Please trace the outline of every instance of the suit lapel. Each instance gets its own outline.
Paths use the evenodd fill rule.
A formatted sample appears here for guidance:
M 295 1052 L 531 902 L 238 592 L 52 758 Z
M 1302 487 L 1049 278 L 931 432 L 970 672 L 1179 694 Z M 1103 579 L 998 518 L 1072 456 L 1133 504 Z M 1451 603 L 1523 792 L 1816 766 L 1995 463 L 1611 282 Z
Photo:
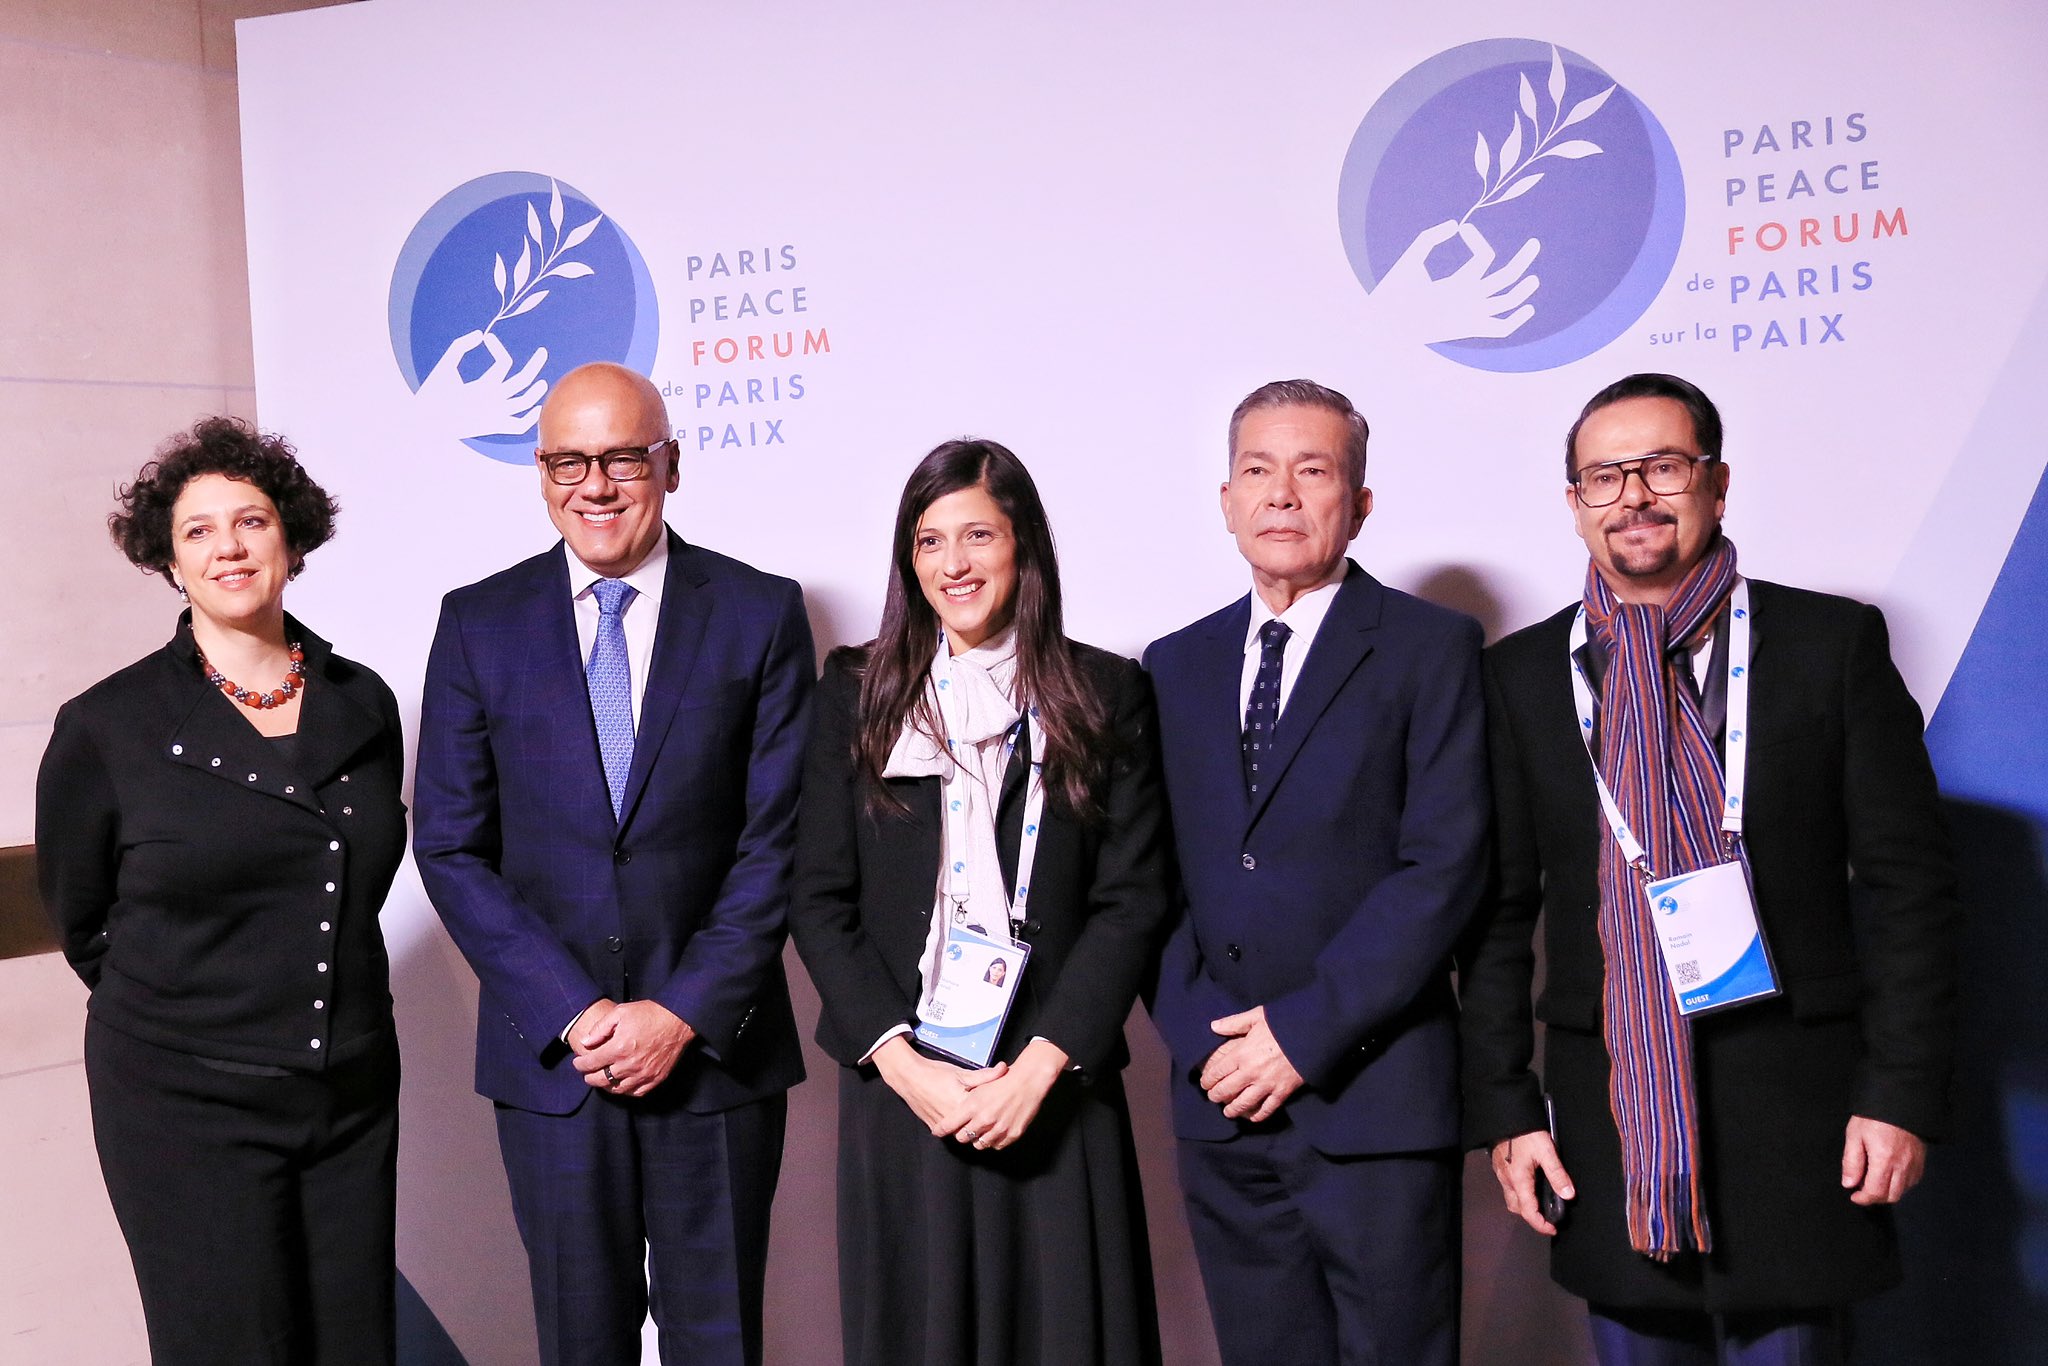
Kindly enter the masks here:
M 311 786 L 323 786 L 361 753 L 383 729 L 383 719 L 330 681 L 328 666 L 332 647 L 301 629 L 295 637 L 306 641 L 308 673 L 315 677 L 301 700 L 297 765 L 300 774 Z
M 900 817 L 893 813 L 882 818 L 891 837 L 903 839 L 910 856 L 906 866 L 914 870 L 917 880 L 928 877 L 935 892 L 943 875 L 942 782 L 938 776 L 892 780 L 892 789 L 905 803 L 908 812 Z M 929 898 L 920 904 L 913 896 L 905 904 L 915 912 L 931 905 Z
M 1029 726 L 1019 727 L 1017 742 L 1005 768 L 998 797 L 998 824 L 1011 807 L 1023 797 L 1031 762 L 1035 757 L 1032 751 Z
M 1181 751 L 1203 767 L 1189 787 L 1224 804 L 1223 818 L 1242 817 L 1248 809 L 1242 763 L 1243 716 L 1240 701 L 1243 664 L 1250 619 L 1249 594 L 1219 615 L 1198 643 L 1199 655 L 1189 677 L 1190 703 L 1200 742 Z
M 532 625 L 523 637 L 528 658 L 520 662 L 522 672 L 539 696 L 535 699 L 541 715 L 547 717 L 545 753 L 583 756 L 574 768 L 583 791 L 562 794 L 565 810 L 610 813 L 610 802 L 589 694 L 569 583 L 566 545 L 558 541 L 554 550 L 536 559 L 531 594 L 534 605 L 517 609 Z
M 1005 768 L 998 798 L 996 819 L 997 851 L 1006 893 L 1013 893 L 1020 847 L 1028 775 L 1035 756 L 1032 750 L 1030 730 L 1027 724 L 1020 729 L 1017 743 Z
M 1367 574 L 1353 564 L 1316 636 L 1279 719 L 1270 778 L 1251 802 L 1251 822 L 1259 818 L 1324 712 L 1372 649 L 1370 633 L 1377 628 L 1384 590 Z
M 1704 723 L 1717 748 L 1725 744 L 1727 718 L 1728 684 L 1727 675 L 1731 645 L 1731 635 L 1728 611 L 1725 607 L 1715 627 L 1710 647 L 1710 656 L 1701 693 L 1701 710 Z M 1759 637 L 1753 606 L 1750 621 L 1749 658 L 1745 664 L 1753 667 L 1758 648 Z
M 707 631 L 713 601 L 705 589 L 707 581 L 683 540 L 670 531 L 668 563 L 648 680 L 643 697 L 626 791 L 621 806 L 620 827 L 630 821 L 666 737 Z

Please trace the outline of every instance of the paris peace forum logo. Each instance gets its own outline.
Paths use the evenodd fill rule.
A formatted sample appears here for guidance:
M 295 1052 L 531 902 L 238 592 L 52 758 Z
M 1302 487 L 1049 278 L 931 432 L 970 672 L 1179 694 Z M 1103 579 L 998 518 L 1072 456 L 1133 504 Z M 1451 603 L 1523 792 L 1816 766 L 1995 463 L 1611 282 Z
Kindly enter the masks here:
M 655 357 L 659 318 L 654 286 L 642 255 L 623 229 L 583 193 L 555 177 L 529 172 L 499 172 L 468 181 L 441 198 L 419 220 L 399 252 L 389 294 L 389 327 L 396 361 L 430 428 L 495 460 L 524 465 L 532 460 L 540 405 L 551 385 L 573 368 L 590 361 L 613 361 L 645 375 Z
M 1462 45 L 1431 57 L 1399 78 L 1367 111 L 1346 153 L 1339 185 L 1339 225 L 1350 264 L 1366 291 L 1370 320 L 1389 333 L 1472 368 L 1500 372 L 1544 371 L 1580 359 L 1613 341 L 1645 311 L 1671 274 L 1685 223 L 1684 189 L 1677 157 L 1667 134 L 1643 102 L 1585 57 L 1556 45 L 1523 39 L 1493 39 Z

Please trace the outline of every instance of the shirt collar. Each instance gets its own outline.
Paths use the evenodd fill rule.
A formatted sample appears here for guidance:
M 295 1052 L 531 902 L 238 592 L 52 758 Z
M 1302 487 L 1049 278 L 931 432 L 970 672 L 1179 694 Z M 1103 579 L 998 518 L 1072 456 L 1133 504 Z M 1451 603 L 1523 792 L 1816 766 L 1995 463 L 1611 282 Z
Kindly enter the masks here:
M 657 606 L 661 600 L 669 557 L 666 528 L 664 533 L 640 565 L 623 577 L 623 581 L 633 587 L 639 597 L 649 600 Z M 565 541 L 562 548 L 567 564 L 572 600 L 584 598 L 602 576 L 592 570 L 579 559 Z
M 1248 651 L 1258 645 L 1261 629 L 1266 622 L 1278 618 L 1286 623 L 1294 636 L 1313 638 L 1333 604 L 1338 591 L 1351 571 L 1347 561 L 1345 570 L 1332 581 L 1298 597 L 1284 613 L 1274 614 L 1256 589 L 1250 594 L 1251 611 L 1245 646 Z

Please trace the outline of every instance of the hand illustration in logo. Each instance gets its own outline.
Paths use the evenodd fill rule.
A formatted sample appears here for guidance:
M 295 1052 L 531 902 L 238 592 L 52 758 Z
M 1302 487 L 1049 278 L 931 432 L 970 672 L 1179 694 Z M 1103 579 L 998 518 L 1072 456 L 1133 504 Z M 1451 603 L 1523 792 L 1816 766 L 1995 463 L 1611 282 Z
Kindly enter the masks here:
M 1679 901 L 1674 897 L 1668 894 L 1658 899 L 1657 908 L 1666 915 L 1676 914 L 1679 909 Z
M 549 387 L 546 380 L 535 378 L 547 362 L 547 347 L 538 347 L 516 374 L 511 374 L 512 355 L 494 334 L 479 329 L 456 338 L 418 388 L 416 398 L 435 429 L 466 438 L 525 435 L 537 424 L 541 402 Z M 460 374 L 460 363 L 481 345 L 489 351 L 493 363 L 475 379 L 465 381 Z
M 644 371 L 654 355 L 658 325 L 657 301 L 643 259 L 615 222 L 578 190 L 554 177 L 530 172 L 497 172 L 457 186 L 427 211 L 409 236 L 394 267 L 389 316 L 394 352 L 424 429 L 511 464 L 530 462 L 541 402 L 562 373 L 590 360 L 613 360 Z
M 1636 318 L 1667 279 L 1683 226 L 1683 189 L 1669 141 L 1642 103 L 1588 60 L 1550 44 L 1514 39 L 1470 43 L 1428 59 L 1391 85 L 1363 119 L 1347 154 L 1338 195 L 1339 223 L 1354 270 L 1366 291 L 1369 323 L 1395 344 L 1423 344 L 1462 364 L 1502 372 L 1551 368 L 1597 350 Z M 1542 278 L 1531 270 L 1540 251 Z
M 1519 74 L 1518 106 L 1496 155 L 1483 130 L 1476 132 L 1473 162 L 1480 184 L 1478 197 L 1459 219 L 1434 225 L 1420 232 L 1371 293 L 1373 313 L 1390 318 L 1411 339 L 1422 344 L 1510 336 L 1535 316 L 1535 306 L 1526 302 L 1538 287 L 1539 277 L 1525 273 L 1541 246 L 1538 238 L 1528 238 L 1504 267 L 1490 271 L 1496 252 L 1470 220 L 1484 209 L 1510 202 L 1536 189 L 1549 171 L 1534 169 L 1542 160 L 1573 161 L 1600 154 L 1604 149 L 1584 138 L 1562 138 L 1562 133 L 1596 114 L 1617 89 L 1613 83 L 1565 110 L 1566 74 L 1559 51 L 1553 46 L 1546 90 L 1550 111 L 1547 120 L 1540 114 L 1536 95 L 1525 71 Z M 1461 239 L 1468 254 L 1464 263 L 1440 278 L 1432 278 L 1426 262 L 1433 251 L 1454 237 Z
M 1540 277 L 1527 273 L 1541 247 L 1538 239 L 1529 238 L 1505 265 L 1492 270 L 1497 253 L 1477 227 L 1466 221 L 1449 220 L 1421 231 L 1368 296 L 1369 316 L 1375 325 L 1392 330 L 1402 340 L 1422 345 L 1476 338 L 1499 338 L 1511 335 L 1535 315 L 1535 307 L 1527 301 L 1540 285 Z M 1469 258 L 1440 279 L 1432 277 L 1427 262 L 1436 249 L 1455 239 L 1463 243 Z

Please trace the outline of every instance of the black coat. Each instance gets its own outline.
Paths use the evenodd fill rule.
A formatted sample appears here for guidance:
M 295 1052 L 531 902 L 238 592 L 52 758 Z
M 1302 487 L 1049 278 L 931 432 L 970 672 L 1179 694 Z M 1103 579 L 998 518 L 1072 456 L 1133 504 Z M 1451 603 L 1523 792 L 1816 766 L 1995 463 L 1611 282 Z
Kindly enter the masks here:
M 1168 919 L 1168 837 L 1155 748 L 1153 708 L 1145 677 L 1130 660 L 1076 644 L 1079 659 L 1098 696 L 1109 699 L 1119 751 L 1105 797 L 1106 818 L 1087 826 L 1061 814 L 1048 799 L 1022 934 L 1033 950 L 997 1052 L 1012 1061 L 1033 1036 L 1045 1036 L 1086 1072 L 1120 1068 L 1127 1059 L 1122 1029 Z M 800 811 L 791 933 L 824 1002 L 817 1042 L 839 1063 L 852 1067 L 893 1025 L 913 1023 L 920 989 L 918 971 L 938 885 L 942 839 L 939 778 L 888 780 L 908 812 L 874 811 L 854 757 L 860 651 L 841 648 L 828 658 L 816 702 Z M 1020 837 L 1026 757 L 1021 748 L 1005 778 L 998 811 L 998 846 L 1006 877 L 1012 884 Z
M 1498 818 L 1499 888 L 1461 977 L 1467 1139 L 1477 1147 L 1542 1127 L 1545 1084 L 1556 1102 L 1560 1154 L 1580 1193 L 1553 1247 L 1552 1275 L 1570 1291 L 1602 1304 L 1734 1310 L 1841 1304 L 1892 1285 L 1900 1275 L 1890 1211 L 1852 1206 L 1839 1180 L 1845 1126 L 1852 1114 L 1887 1121 L 1931 1140 L 1946 1126 L 1954 1031 L 1957 900 L 1951 856 L 1919 710 L 1892 663 L 1881 613 L 1846 599 L 1752 581 L 1754 674 L 1745 830 L 1759 914 L 1784 994 L 1693 1021 L 1705 1188 L 1714 1252 L 1659 1266 L 1629 1248 L 1601 1018 L 1604 965 L 1597 930 L 1597 842 L 1608 837 L 1577 725 L 1567 669 L 1572 608 L 1495 644 L 1485 657 L 1491 757 Z M 1533 1013 L 1547 1025 L 1543 1083 L 1532 1072 L 1532 936 L 1541 913 L 1547 977 Z
M 102 1023 L 162 1047 L 223 1060 L 318 1071 L 388 1038 L 392 1028 L 388 965 L 377 916 L 404 851 L 403 750 L 396 700 L 381 679 L 287 618 L 288 639 L 303 642 L 308 686 L 302 699 L 295 760 L 289 763 L 201 673 L 187 615 L 169 644 L 94 686 L 61 708 L 37 779 L 36 838 L 41 895 L 68 959 L 91 991 L 89 1010 Z

